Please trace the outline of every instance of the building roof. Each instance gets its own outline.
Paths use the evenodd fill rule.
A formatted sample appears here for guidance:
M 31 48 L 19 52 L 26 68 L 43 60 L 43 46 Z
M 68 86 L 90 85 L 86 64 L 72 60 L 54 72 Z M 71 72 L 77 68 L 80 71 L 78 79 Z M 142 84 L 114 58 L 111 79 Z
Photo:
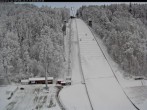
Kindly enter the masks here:
M 22 83 L 28 83 L 30 81 L 28 80 L 21 80 Z
M 45 80 L 45 77 L 37 77 L 39 78 L 35 77 L 37 78 L 29 78 L 29 81 L 33 81 L 40 80 Z M 53 80 L 53 77 L 47 77 L 47 80 Z

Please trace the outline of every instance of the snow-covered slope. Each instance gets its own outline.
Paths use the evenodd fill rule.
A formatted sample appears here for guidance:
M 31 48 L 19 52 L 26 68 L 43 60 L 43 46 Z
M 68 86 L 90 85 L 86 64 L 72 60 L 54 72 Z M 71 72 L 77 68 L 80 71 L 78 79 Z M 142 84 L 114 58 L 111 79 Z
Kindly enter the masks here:
M 101 51 L 96 42 L 91 32 L 87 26 L 82 20 L 78 19 L 77 19 L 78 37 L 79 37 L 80 47 L 81 62 L 84 75 L 88 89 L 88 90 L 93 107 L 96 110 L 100 109 L 101 110 L 135 110 L 135 108 L 127 98 L 122 89 L 115 78 L 110 67 Z
M 135 105 L 136 106 L 141 110 L 146 110 L 147 108 L 146 104 L 147 102 L 147 80 L 135 80 L 132 78 L 126 76 L 124 75 L 128 73 L 126 73 L 120 68 L 118 64 L 113 61 L 113 60 L 109 55 L 107 51 L 107 48 L 106 47 L 100 38 L 98 34 L 97 36 L 95 32 L 92 33 L 94 34 L 97 41 L 109 63 L 110 64 L 112 69 L 113 69 L 114 73 L 116 76 L 120 84 L 127 95 L 130 99 Z M 92 29 L 91 31 L 93 31 Z
M 110 67 L 101 51 L 96 42 L 94 38 L 94 37 L 89 29 L 83 21 L 79 19 L 76 19 L 76 22 L 72 22 L 73 35 L 72 40 L 72 58 L 71 56 L 72 62 L 72 86 L 64 88 L 60 93 L 59 95 L 62 102 L 66 108 L 72 110 L 72 109 L 81 110 L 89 110 L 91 109 L 89 101 L 87 97 L 85 86 L 84 87 L 81 83 L 83 80 L 82 72 L 83 72 L 86 83 L 88 90 L 93 109 L 96 110 L 100 109 L 101 110 L 135 110 L 135 108 L 127 98 L 122 89 L 115 78 Z M 79 48 L 80 46 L 80 52 L 79 50 L 78 46 Z M 77 31 L 76 32 L 76 27 L 77 27 Z M 78 41 L 79 39 L 79 43 L 78 45 Z M 77 26 L 76 25 L 77 22 Z

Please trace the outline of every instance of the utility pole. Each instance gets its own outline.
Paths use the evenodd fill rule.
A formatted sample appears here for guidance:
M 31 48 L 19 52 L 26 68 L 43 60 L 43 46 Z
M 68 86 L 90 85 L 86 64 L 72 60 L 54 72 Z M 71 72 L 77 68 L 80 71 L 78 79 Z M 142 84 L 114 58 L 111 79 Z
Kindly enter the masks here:
M 63 52 L 64 62 L 65 60 L 65 41 L 64 43 L 65 39 L 64 41 L 66 34 L 66 21 L 65 19 L 62 27 L 63 37 Z
M 147 40 L 145 38 L 144 49 L 144 75 L 146 71 L 147 62 L 146 64 L 146 44 Z
M 46 50 L 45 46 L 46 48 L 46 44 L 44 47 L 44 59 L 45 71 L 45 81 L 46 87 L 45 87 L 47 91 L 48 89 L 47 82 L 48 84 L 47 77 L 47 72 L 46 59 L 46 55 L 45 48 Z

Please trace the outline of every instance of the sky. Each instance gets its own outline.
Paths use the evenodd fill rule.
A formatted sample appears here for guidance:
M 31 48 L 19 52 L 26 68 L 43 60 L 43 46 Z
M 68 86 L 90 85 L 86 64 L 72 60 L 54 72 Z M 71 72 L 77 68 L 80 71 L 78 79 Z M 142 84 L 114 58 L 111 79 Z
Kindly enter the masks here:
M 87 5 L 85 6 L 92 5 L 105 5 L 103 4 L 107 5 L 114 4 L 119 4 L 124 3 L 129 4 L 130 2 L 15 2 L 18 4 L 25 4 L 23 3 L 27 4 L 25 3 L 32 4 L 33 4 L 39 7 L 44 6 L 42 5 L 46 6 L 50 6 L 54 8 L 55 7 L 59 8 L 62 7 L 66 7 L 71 9 L 71 7 L 74 7 L 75 11 L 75 13 L 77 9 L 83 5 Z M 141 3 L 139 4 L 147 3 L 147 2 L 131 2 L 132 3 Z

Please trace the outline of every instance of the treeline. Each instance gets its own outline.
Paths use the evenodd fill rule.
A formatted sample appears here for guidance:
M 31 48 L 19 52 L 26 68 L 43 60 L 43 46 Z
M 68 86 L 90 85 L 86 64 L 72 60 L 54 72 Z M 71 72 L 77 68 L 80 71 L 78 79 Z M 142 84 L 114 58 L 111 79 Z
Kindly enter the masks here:
M 93 28 L 97 34 L 103 41 L 107 47 L 108 52 L 110 55 L 114 60 L 116 62 L 119 64 L 121 68 L 131 75 L 142 76 L 147 76 L 147 25 L 147 4 L 112 4 L 112 5 L 105 6 L 107 5 L 97 6 L 82 6 L 77 12 L 77 16 L 81 18 L 86 22 L 88 23 L 88 20 L 91 19 L 93 23 Z
M 64 20 L 68 20 L 68 19 L 70 15 L 70 10 L 66 8 L 53 8 L 45 6 L 43 6 L 40 8 L 34 5 L 30 4 L 23 4 L 5 3 L 1 3 L 0 6 L 0 76 L 2 76 L 6 77 L 9 82 L 13 81 L 18 82 L 20 79 L 25 78 L 37 76 L 45 76 L 45 68 L 47 68 L 48 77 L 49 76 L 58 77 L 61 73 L 62 75 L 62 70 L 64 67 L 63 62 L 64 64 L 63 47 L 63 42 L 62 25 Z

